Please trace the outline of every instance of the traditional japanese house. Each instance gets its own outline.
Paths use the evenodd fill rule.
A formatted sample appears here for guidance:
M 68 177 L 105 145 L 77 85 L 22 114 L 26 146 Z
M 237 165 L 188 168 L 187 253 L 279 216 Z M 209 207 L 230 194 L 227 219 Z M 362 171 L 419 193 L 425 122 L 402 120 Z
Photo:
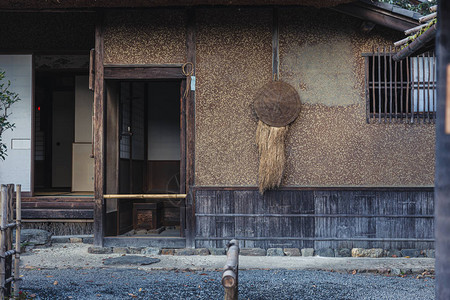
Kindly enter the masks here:
M 17 128 L 3 137 L 9 147 L 7 160 L 0 163 L 0 181 L 21 183 L 28 197 L 24 203 L 24 216 L 36 223 L 58 223 L 93 232 L 95 246 L 223 247 L 232 237 L 241 240 L 241 247 L 354 248 L 433 249 L 433 199 L 435 131 L 435 62 L 433 52 L 424 58 L 394 61 L 394 42 L 404 37 L 403 31 L 419 24 L 420 15 L 388 4 L 369 1 L 310 0 L 232 1 L 210 0 L 172 1 L 89 1 L 24 1 L 0 1 L 2 37 L 0 63 L 22 100 L 13 107 L 11 117 Z M 254 104 L 262 90 L 271 95 L 270 82 L 283 82 L 293 100 L 296 114 L 285 123 L 271 126 L 270 130 L 285 127 L 285 146 L 279 187 L 259 190 L 260 160 L 256 138 L 258 120 L 263 119 Z

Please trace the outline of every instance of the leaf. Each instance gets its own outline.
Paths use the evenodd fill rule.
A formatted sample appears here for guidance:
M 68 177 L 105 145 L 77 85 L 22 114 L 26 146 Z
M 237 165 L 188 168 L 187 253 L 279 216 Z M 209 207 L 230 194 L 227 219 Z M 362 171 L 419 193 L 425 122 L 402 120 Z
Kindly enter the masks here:
M 134 298 L 137 298 L 137 296 L 131 293 L 128 293 L 128 295 Z
M 45 276 L 48 278 L 54 277 L 51 275 L 47 275 L 49 276 Z
M 58 285 L 58 281 L 54 281 L 53 285 Z
M 140 289 L 137 291 L 141 292 L 142 290 L 142 288 L 138 288 Z

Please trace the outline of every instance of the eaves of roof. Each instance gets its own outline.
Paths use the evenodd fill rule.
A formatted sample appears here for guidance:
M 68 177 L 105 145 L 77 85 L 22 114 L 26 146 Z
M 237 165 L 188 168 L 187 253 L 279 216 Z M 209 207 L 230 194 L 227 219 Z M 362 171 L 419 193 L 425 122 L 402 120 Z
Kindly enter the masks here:
M 180 7 L 197 6 L 247 6 L 285 5 L 300 5 L 318 7 L 330 7 L 345 3 L 356 1 L 357 0 L 0 0 L 0 10 L 46 10 L 69 9 L 85 9 L 108 8 L 133 8 L 156 7 L 172 7 L 176 6 Z
M 339 12 L 357 17 L 370 22 L 396 30 L 403 31 L 414 26 L 419 24 L 418 20 L 422 15 L 399 7 L 394 5 L 380 2 L 373 0 L 0 0 L 0 11 L 83 11 L 107 8 L 125 8 L 170 7 L 209 6 L 285 6 L 290 5 L 322 7 L 326 7 L 331 8 Z
M 427 51 L 434 48 L 435 41 L 437 30 L 437 26 L 438 25 L 434 24 L 428 28 L 425 32 L 417 36 L 412 42 L 397 53 L 393 57 L 394 61 L 399 61 L 409 56 L 413 56 Z
M 355 2 L 341 5 L 332 8 L 333 10 L 353 16 L 394 30 L 400 31 L 404 31 L 414 26 L 419 25 L 419 19 L 422 15 L 399 7 L 391 4 L 368 0 L 360 0 Z

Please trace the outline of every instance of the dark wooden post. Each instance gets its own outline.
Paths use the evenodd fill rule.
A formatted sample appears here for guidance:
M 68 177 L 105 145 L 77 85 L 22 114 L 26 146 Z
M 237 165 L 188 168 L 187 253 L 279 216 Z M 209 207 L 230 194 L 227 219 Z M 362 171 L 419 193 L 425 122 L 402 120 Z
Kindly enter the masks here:
M 222 284 L 225 289 L 225 293 L 224 300 L 238 300 L 238 280 L 239 258 L 239 245 L 237 240 L 231 240 L 228 245 L 227 256 L 227 261 L 223 271 L 222 280 Z
M 278 8 L 273 8 L 272 13 L 273 17 L 272 28 L 272 74 L 273 80 L 279 80 L 279 68 L 280 70 L 279 61 L 279 31 Z
M 94 93 L 94 169 L 94 226 L 94 246 L 103 246 L 105 212 L 103 195 L 104 193 L 104 137 L 104 90 L 103 43 L 103 15 L 101 12 L 97 14 L 97 20 L 95 30 L 95 70 Z
M 437 70 L 438 74 L 437 99 L 436 142 L 436 170 L 435 189 L 436 245 L 436 298 L 441 300 L 450 299 L 450 190 L 450 1 L 439 1 L 438 6 L 438 27 L 436 47 L 437 57 Z
M 195 247 L 195 203 L 194 194 L 191 190 L 195 183 L 194 179 L 195 169 L 195 160 L 194 162 L 195 154 L 195 92 L 191 89 L 186 100 L 186 162 L 186 192 L 188 196 L 185 201 L 186 209 L 186 247 L 193 248 Z M 192 63 L 193 69 L 193 76 L 195 76 L 196 58 L 196 38 L 195 9 L 190 7 L 187 11 L 186 36 L 186 43 L 187 61 Z

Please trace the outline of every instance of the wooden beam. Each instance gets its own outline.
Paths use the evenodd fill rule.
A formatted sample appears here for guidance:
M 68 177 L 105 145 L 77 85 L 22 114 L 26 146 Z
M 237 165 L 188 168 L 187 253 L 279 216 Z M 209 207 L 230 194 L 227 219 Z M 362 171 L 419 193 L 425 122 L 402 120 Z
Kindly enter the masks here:
M 94 246 L 103 246 L 103 241 L 105 225 L 104 223 L 105 217 L 105 211 L 103 195 L 104 191 L 104 148 L 104 70 L 103 66 L 104 56 L 103 18 L 103 13 L 101 12 L 97 15 L 97 20 L 95 28 L 95 67 L 94 102 L 94 200 Z
M 92 219 L 94 216 L 92 209 L 49 209 L 45 210 L 41 209 L 26 209 L 22 211 L 22 218 L 29 219 L 48 219 L 52 218 L 53 219 Z M 94 224 L 95 227 L 95 221 Z
M 273 16 L 272 29 L 272 79 L 275 80 L 279 80 L 279 68 L 280 70 L 279 61 L 279 21 L 278 16 L 279 18 L 279 12 L 278 8 L 273 8 L 272 11 Z
M 438 2 L 439 7 L 437 24 L 438 28 L 436 40 L 437 68 L 437 98 L 436 139 L 435 203 L 435 215 L 436 261 L 436 299 L 439 300 L 449 299 L 450 293 L 450 257 L 450 135 L 446 133 L 445 129 L 446 125 L 446 118 L 445 113 L 447 106 L 447 92 L 449 84 L 449 74 L 447 69 L 450 64 L 450 1 L 442 0 Z
M 54 196 L 48 197 L 43 196 L 33 197 L 23 197 L 22 195 L 22 203 L 31 202 L 41 202 L 39 203 L 46 202 L 94 202 L 94 197 L 52 197 Z
M 445 125 L 445 132 L 446 134 L 450 134 L 450 64 L 448 64 L 446 70 L 447 77 L 446 82 L 446 106 Z
M 53 208 L 58 209 L 93 209 L 94 207 L 94 203 L 92 202 L 23 202 L 21 206 L 23 210 L 26 209 L 49 209 Z
M 186 161 L 187 175 L 186 173 L 187 186 L 186 191 L 189 191 L 189 186 L 194 185 L 194 172 L 195 166 L 194 164 L 195 150 L 195 93 L 196 92 L 191 89 L 186 102 L 186 113 L 187 131 L 186 144 L 187 142 L 186 151 Z M 193 64 L 193 77 L 196 73 L 196 23 L 195 9 L 187 9 L 187 23 L 186 42 L 187 60 Z
M 180 188 L 178 192 L 182 194 L 186 194 L 186 102 L 185 95 L 187 86 L 187 79 L 181 80 L 180 93 L 180 102 L 181 106 L 180 119 L 180 131 L 181 129 L 180 142 L 181 147 L 180 152 L 181 155 L 180 160 Z M 181 206 L 180 204 L 180 213 L 179 211 L 180 219 L 180 233 L 181 237 L 185 237 L 186 231 L 186 203 L 184 200 Z
M 185 77 L 182 72 L 180 67 L 159 67 L 153 66 L 149 67 L 145 66 L 124 66 L 120 67 L 116 66 L 104 66 L 104 79 L 107 80 L 132 79 L 140 80 L 149 79 L 184 79 Z
M 189 196 L 187 197 L 185 202 L 186 208 L 186 230 L 185 234 L 186 238 L 186 247 L 195 247 L 195 200 L 192 196 L 191 188 L 195 185 L 195 105 L 195 92 L 191 89 L 186 100 L 186 188 L 186 192 Z M 196 76 L 196 13 L 195 8 L 189 8 L 186 12 L 186 45 L 187 61 L 192 63 L 193 67 L 193 76 Z
M 91 49 L 90 51 L 89 66 L 89 89 L 93 91 L 94 91 L 95 79 L 95 49 Z

